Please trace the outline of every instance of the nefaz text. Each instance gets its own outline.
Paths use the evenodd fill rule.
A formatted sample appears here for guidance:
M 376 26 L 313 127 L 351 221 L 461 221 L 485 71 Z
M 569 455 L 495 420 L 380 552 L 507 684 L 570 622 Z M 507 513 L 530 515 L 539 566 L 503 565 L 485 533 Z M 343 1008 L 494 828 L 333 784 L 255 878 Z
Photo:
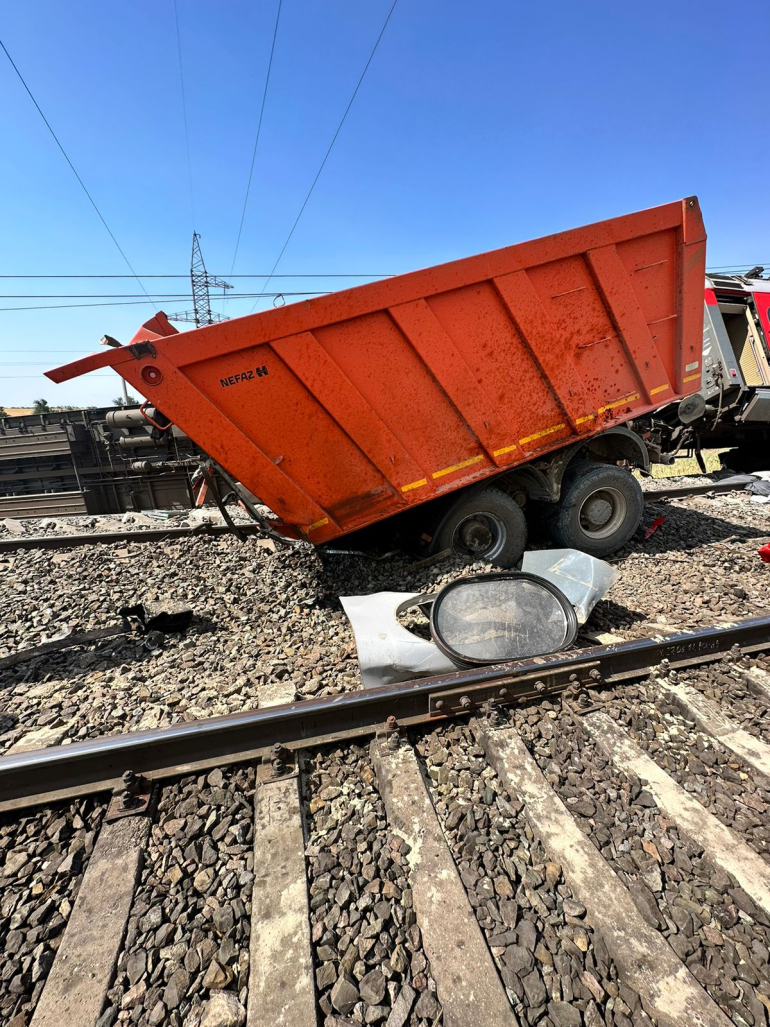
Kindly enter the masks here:
M 252 369 L 220 379 L 220 383 L 222 387 L 226 387 L 268 375 L 268 369 L 264 364 L 263 366 Z

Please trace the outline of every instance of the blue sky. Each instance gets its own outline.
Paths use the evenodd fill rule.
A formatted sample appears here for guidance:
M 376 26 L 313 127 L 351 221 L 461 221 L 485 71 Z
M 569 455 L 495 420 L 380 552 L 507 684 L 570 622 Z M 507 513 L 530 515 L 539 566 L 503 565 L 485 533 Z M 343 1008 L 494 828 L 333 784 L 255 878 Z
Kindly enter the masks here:
M 401 0 L 299 226 L 278 268 L 278 273 L 398 273 L 698 193 L 709 233 L 709 266 L 770 261 L 770 195 L 766 183 L 770 143 L 765 91 L 770 35 L 770 3 L 750 0 L 734 7 L 714 0 L 648 0 L 634 5 L 607 0 L 553 0 L 549 5 L 496 0 L 474 5 L 458 0 Z M 186 274 L 193 228 L 172 0 L 135 0 L 130 4 L 34 0 L 4 7 L 0 34 L 137 273 Z M 273 266 L 387 14 L 392 0 L 284 0 L 251 194 L 235 273 L 260 274 Z M 224 276 L 230 271 L 278 2 L 177 0 L 187 101 L 195 218 L 209 271 Z M 9 65 L 0 51 L 0 184 L 2 237 L 0 274 L 125 274 L 126 267 Z M 118 378 L 92 375 L 58 387 L 41 376 L 45 368 L 93 351 L 104 332 L 126 341 L 154 308 L 129 306 L 0 312 L 0 404 L 16 407 L 43 395 L 52 404 L 106 404 L 119 393 Z M 134 279 L 115 280 L 0 280 L 6 294 L 139 293 Z M 274 279 L 276 289 L 339 288 L 352 281 Z M 0 306 L 99 302 L 99 299 L 3 299 Z M 185 292 L 187 281 L 149 281 L 148 291 Z M 247 314 L 254 301 L 237 299 L 227 304 L 229 315 Z M 185 297 L 158 301 L 169 312 L 191 306 Z M 253 292 L 260 279 L 235 282 Z

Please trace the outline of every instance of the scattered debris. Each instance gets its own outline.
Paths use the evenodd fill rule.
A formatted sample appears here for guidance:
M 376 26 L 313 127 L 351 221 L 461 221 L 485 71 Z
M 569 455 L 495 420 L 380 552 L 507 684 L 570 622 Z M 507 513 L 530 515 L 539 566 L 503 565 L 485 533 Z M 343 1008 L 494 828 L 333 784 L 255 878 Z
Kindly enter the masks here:
M 662 515 L 657 518 L 646 528 L 644 536 L 645 541 L 649 540 L 658 530 L 666 520 L 666 516 Z
M 150 652 L 158 649 L 162 644 L 164 636 L 169 633 L 184 633 L 189 627 L 192 620 L 192 610 L 183 610 L 171 613 L 162 611 L 150 617 L 142 603 L 121 608 L 118 612 L 122 619 L 121 624 L 104 627 L 78 633 L 69 625 L 55 638 L 22 650 L 0 659 L 0 669 L 7 669 L 33 658 L 45 655 L 65 649 L 88 644 L 126 633 L 135 632 L 144 636 L 143 644 Z
M 456 669 L 454 662 L 437 648 L 433 641 L 418 636 L 398 622 L 398 616 L 421 604 L 421 600 L 431 604 L 435 596 L 416 593 L 380 592 L 372 595 L 340 597 L 341 604 L 351 624 L 356 641 L 363 687 L 368 688 L 435 674 L 448 673 Z
M 596 604 L 620 577 L 620 572 L 606 562 L 574 549 L 552 549 L 526 552 L 523 556 L 521 570 L 549 580 L 563 592 L 575 608 L 578 624 L 582 626 L 587 620 Z
M 457 578 L 435 594 L 381 592 L 366 596 L 343 596 L 340 600 L 354 630 L 364 688 L 435 674 L 449 673 L 459 666 L 503 662 L 556 651 L 570 646 L 595 605 L 619 577 L 618 571 L 603 561 L 574 549 L 541 550 L 524 554 L 521 572 L 506 572 Z M 430 637 L 421 637 L 399 622 L 398 617 L 417 607 L 430 619 Z

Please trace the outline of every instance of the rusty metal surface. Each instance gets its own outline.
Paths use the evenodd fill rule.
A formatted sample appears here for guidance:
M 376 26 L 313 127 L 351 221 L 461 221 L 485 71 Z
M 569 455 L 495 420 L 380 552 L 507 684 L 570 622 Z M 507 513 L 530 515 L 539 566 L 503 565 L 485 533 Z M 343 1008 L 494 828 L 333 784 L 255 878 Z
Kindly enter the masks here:
M 57 382 L 110 365 L 301 536 L 319 544 L 467 484 L 487 478 L 578 439 L 657 408 L 700 387 L 705 234 L 697 199 L 688 199 L 278 309 L 179 334 L 160 312 L 124 348 L 112 349 L 46 373 Z

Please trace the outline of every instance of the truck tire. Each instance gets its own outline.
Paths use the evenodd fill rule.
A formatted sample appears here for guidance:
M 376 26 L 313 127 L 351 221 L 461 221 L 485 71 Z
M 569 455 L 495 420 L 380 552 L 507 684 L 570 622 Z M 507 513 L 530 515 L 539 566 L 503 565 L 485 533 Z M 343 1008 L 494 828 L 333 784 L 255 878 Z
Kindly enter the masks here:
M 643 511 L 643 495 L 640 485 L 628 470 L 615 466 L 582 461 L 568 469 L 562 483 L 561 496 L 549 519 L 548 526 L 551 536 L 558 546 L 577 549 L 598 557 L 604 557 L 616 551 L 631 538 L 641 523 Z
M 462 497 L 451 507 L 438 531 L 433 546 L 435 552 L 451 549 L 458 555 L 468 560 L 485 560 L 503 568 L 513 567 L 520 562 L 527 542 L 527 528 L 524 513 L 516 501 L 498 488 L 488 487 Z

